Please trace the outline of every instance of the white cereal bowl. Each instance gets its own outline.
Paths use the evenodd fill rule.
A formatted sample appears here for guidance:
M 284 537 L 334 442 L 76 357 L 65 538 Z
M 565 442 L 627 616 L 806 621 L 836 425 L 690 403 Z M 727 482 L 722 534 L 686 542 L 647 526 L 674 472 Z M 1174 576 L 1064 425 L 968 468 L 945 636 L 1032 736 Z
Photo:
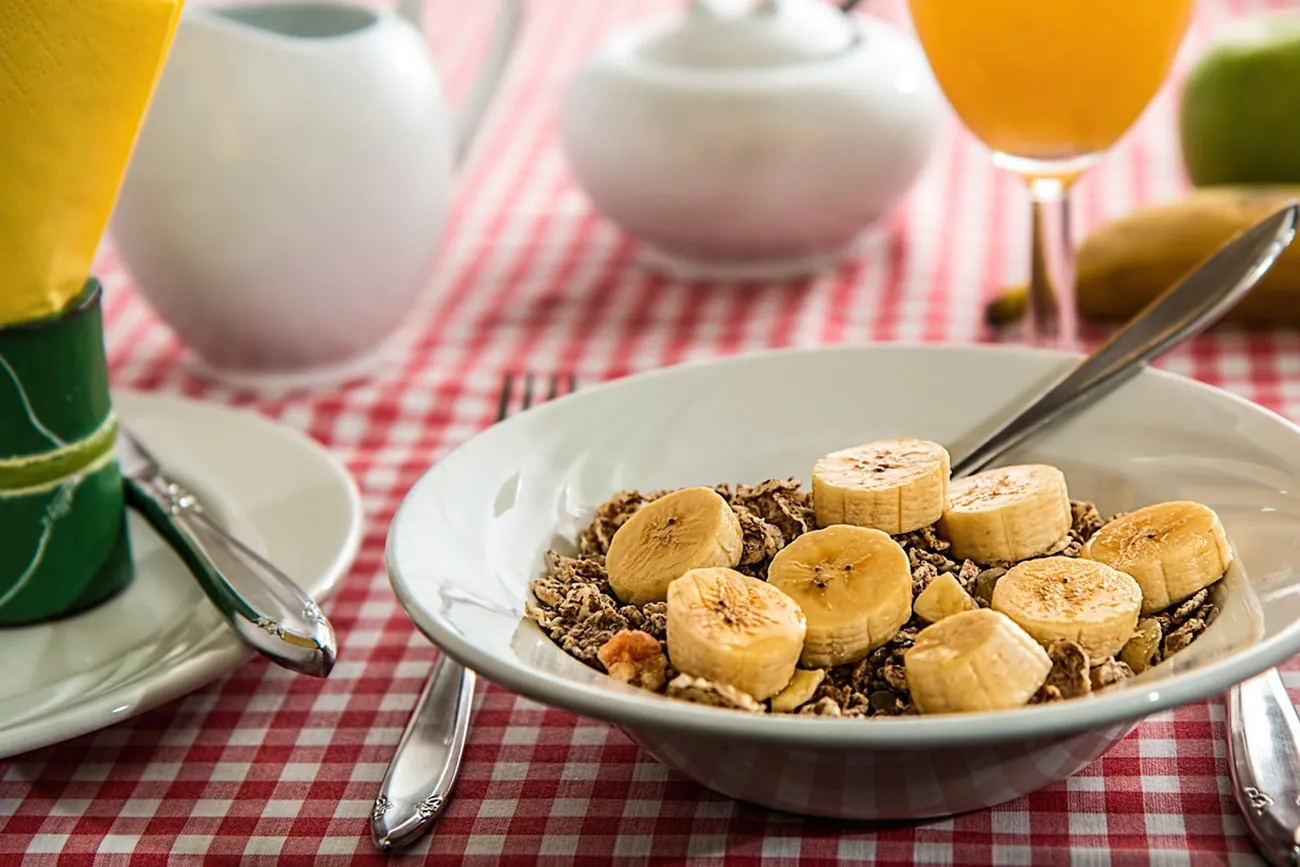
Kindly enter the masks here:
M 615 491 L 807 476 L 821 453 L 877 438 L 907 435 L 933 439 L 960 456 L 974 435 L 1074 360 L 1065 354 L 1019 348 L 885 345 L 771 352 L 660 370 L 592 388 L 525 412 L 474 437 L 423 475 L 396 512 L 386 556 L 396 595 L 419 628 L 444 651 L 491 681 L 535 700 L 612 723 L 667 766 L 727 796 L 791 812 L 856 819 L 915 819 L 988 807 L 1034 791 L 1090 765 L 1150 713 L 1209 698 L 1300 652 L 1300 488 L 1300 428 L 1250 402 L 1185 378 L 1149 369 L 1070 422 L 1004 458 L 1050 462 L 1065 471 L 1073 498 L 1094 500 L 1105 513 L 1174 498 L 1198 500 L 1218 510 L 1239 558 L 1219 592 L 1222 614 L 1196 642 L 1171 660 L 1103 695 L 1003 712 L 869 720 L 757 715 L 693 705 L 626 686 L 564 655 L 523 613 L 531 582 L 543 572 L 543 552 L 573 539 L 597 506 Z

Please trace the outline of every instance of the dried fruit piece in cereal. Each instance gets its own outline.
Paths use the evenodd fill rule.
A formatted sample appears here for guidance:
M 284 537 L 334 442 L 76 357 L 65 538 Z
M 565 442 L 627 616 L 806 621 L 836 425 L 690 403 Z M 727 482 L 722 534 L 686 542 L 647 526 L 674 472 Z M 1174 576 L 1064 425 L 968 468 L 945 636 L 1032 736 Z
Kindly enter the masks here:
M 1084 556 L 1129 574 L 1139 583 L 1143 594 L 1142 614 L 1151 614 L 1188 598 L 1221 578 L 1232 561 L 1232 552 L 1224 529 L 1216 513 L 1204 504 L 1178 500 L 1144 507 L 1106 524 L 1085 546 Z
M 760 700 L 776 695 L 790 682 L 803 647 L 806 630 L 805 616 L 794 600 L 773 585 L 726 568 L 691 569 L 668 587 L 668 651 L 673 665 L 683 673 L 730 685 Z
M 1153 618 L 1143 618 L 1138 621 L 1133 635 L 1117 656 L 1135 672 L 1142 672 L 1157 662 L 1162 640 L 1162 632 L 1159 622 Z
M 770 702 L 772 713 L 792 713 L 811 699 L 826 676 L 825 669 L 798 669 L 785 689 L 773 697 Z
M 1101 659 L 1117 653 L 1133 634 L 1142 600 L 1141 589 L 1130 576 L 1099 563 L 1066 557 L 1050 557 L 1026 561 L 1016 565 L 999 582 L 992 596 L 992 608 L 1006 614 L 1027 632 L 1046 646 L 1059 639 L 1069 639 L 1081 645 L 1093 659 Z
M 631 685 L 658 692 L 664 685 L 667 661 L 659 641 L 647 633 L 637 630 L 621 630 L 601 646 L 596 655 L 610 675 Z
M 963 611 L 976 609 L 978 605 L 962 587 L 957 578 L 952 573 L 946 573 L 935 578 L 917 597 L 913 605 L 916 615 L 931 623 L 937 622 L 945 617 L 959 613 Z
M 991 605 L 993 593 L 999 581 L 1006 573 L 1008 569 L 1001 567 L 993 567 L 982 570 L 978 575 L 975 582 L 975 598 L 985 606 Z
M 817 522 L 820 527 L 845 524 L 877 529 L 891 535 L 908 533 L 933 524 L 941 515 L 948 497 L 950 473 L 949 453 L 940 444 L 920 439 L 902 438 L 873 442 L 824 455 L 814 464 L 812 488 Z
M 729 504 L 712 488 L 694 487 L 671 492 L 641 507 L 617 530 L 610 544 L 605 563 L 611 589 L 622 602 L 637 604 L 665 600 L 670 582 L 691 569 L 713 567 L 732 567 L 738 565 L 743 549 L 743 538 L 739 519 Z
M 807 619 L 807 632 L 800 660 L 807 667 L 824 667 L 854 662 L 890 640 L 912 616 L 912 581 L 908 558 L 901 546 L 883 531 L 850 525 L 837 525 L 803 534 L 780 551 L 773 559 L 768 570 L 768 583 L 789 595 L 799 605 Z
M 939 532 L 951 543 L 953 557 L 990 565 L 1016 562 L 1057 550 L 1073 525 L 1065 477 L 1057 467 L 1046 465 L 1019 465 L 993 469 L 954 480 L 951 485 L 948 506 L 938 524 Z

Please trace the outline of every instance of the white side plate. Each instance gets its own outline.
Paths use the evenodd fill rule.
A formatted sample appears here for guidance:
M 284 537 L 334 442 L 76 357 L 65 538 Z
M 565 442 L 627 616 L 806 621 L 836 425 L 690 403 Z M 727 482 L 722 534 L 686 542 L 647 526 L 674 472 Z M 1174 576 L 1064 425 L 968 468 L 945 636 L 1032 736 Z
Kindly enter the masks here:
M 0 679 L 0 759 L 110 726 L 192 691 L 254 656 L 217 614 L 183 564 L 138 514 L 128 513 L 136 577 L 121 595 L 86 613 L 60 621 L 27 627 L 0 629 L 0 660 L 4 660 L 5 676 Z M 119 418 L 155 452 L 168 471 L 200 496 L 213 517 L 283 570 L 319 602 L 328 598 L 350 566 L 362 537 L 360 494 L 348 473 L 328 451 L 298 432 L 256 414 L 171 396 L 118 392 L 113 395 Z

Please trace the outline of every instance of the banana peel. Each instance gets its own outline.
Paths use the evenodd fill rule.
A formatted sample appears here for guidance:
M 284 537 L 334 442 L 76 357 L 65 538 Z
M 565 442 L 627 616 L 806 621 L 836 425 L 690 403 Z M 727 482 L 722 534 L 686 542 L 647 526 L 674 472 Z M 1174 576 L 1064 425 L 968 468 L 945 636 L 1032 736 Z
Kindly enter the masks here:
M 1291 198 L 1300 200 L 1300 186 L 1241 187 L 1241 186 L 1198 187 L 1180 200 L 1139 208 L 1096 229 L 1076 249 L 1076 302 L 1080 318 L 1101 322 L 1126 322 L 1218 249 L 1224 242 Z M 1300 327 L 1300 244 L 1288 246 L 1250 292 L 1220 322 L 1243 326 Z M 1027 304 L 1027 286 L 1011 286 L 985 306 L 985 320 L 990 326 L 1001 327 L 1015 323 L 1024 316 Z

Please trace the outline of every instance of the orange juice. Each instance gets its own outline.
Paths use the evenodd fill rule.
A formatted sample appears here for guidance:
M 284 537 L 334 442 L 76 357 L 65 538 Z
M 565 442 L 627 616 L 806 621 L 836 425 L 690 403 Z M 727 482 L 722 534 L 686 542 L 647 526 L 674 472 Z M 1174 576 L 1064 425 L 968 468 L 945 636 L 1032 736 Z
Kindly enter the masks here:
M 940 86 L 965 125 L 990 148 L 1007 155 L 1037 161 L 1058 161 L 1104 152 L 1135 122 L 1164 80 L 1190 20 L 1195 0 L 909 0 L 914 26 Z

